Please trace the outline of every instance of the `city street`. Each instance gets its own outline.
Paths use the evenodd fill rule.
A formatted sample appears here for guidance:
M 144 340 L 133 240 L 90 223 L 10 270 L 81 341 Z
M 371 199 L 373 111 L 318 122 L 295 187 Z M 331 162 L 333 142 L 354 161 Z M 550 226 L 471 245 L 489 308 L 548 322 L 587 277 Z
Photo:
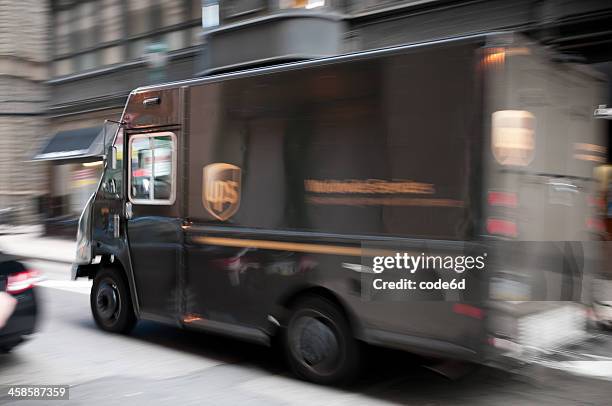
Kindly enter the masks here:
M 272 350 L 212 335 L 182 330 L 150 322 L 140 322 L 130 336 L 111 335 L 96 329 L 89 310 L 89 280 L 69 281 L 69 263 L 33 261 L 29 265 L 46 276 L 39 289 L 42 316 L 38 334 L 10 354 L 0 356 L 1 384 L 70 384 L 70 401 L 53 403 L 74 405 L 165 404 L 212 404 L 216 405 L 257 404 L 331 404 L 335 405 L 392 403 L 434 405 L 441 404 L 589 404 L 600 405 L 609 404 L 612 393 L 612 335 L 602 335 L 545 364 L 527 368 L 518 375 L 481 367 L 457 380 L 451 380 L 423 367 L 421 360 L 402 353 L 368 349 L 369 361 L 359 381 L 349 388 L 341 389 L 316 386 L 296 380 L 289 373 L 281 358 Z M 41 404 L 33 401 L 14 402 L 0 396 L 0 404 Z M 578 374 L 603 375 L 598 378 Z

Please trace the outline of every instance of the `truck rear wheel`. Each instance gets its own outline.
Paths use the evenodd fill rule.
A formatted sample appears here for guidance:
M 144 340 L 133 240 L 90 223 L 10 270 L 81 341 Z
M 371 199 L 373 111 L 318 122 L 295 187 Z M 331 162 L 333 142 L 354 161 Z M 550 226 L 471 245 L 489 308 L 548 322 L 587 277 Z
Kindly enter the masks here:
M 360 360 L 360 345 L 354 338 L 347 319 L 338 307 L 332 302 L 321 297 L 312 296 L 303 299 L 297 303 L 287 325 L 284 336 L 285 351 L 290 365 L 295 374 L 304 379 L 319 384 L 346 384 L 356 376 Z
M 90 296 L 90 302 L 93 316 L 96 323 L 103 330 L 115 333 L 122 333 L 127 334 L 132 330 L 136 322 L 136 318 L 134 313 L 128 286 L 120 271 L 114 268 L 104 268 L 96 274 Z

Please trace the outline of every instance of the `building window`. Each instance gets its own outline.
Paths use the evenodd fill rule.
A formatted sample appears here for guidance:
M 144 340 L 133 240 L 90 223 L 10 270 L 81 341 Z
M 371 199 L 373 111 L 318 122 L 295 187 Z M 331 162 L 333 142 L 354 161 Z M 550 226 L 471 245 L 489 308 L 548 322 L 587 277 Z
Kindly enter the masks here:
M 91 51 L 93 52 L 88 52 L 80 55 L 76 57 L 77 63 L 77 67 L 79 71 L 89 70 L 95 68 L 98 64 L 98 51 Z
M 196 19 L 201 20 L 202 14 L 202 5 L 201 0 L 191 0 L 191 7 L 189 19 L 192 20 Z
M 102 56 L 102 63 L 105 65 L 110 65 L 120 63 L 122 60 L 123 50 L 123 46 L 115 46 L 113 47 L 109 47 L 101 50 Z
M 56 56 L 60 55 L 67 54 L 71 51 L 70 45 L 71 21 L 71 10 L 62 10 L 55 14 L 55 50 Z
M 103 42 L 109 42 L 119 40 L 123 37 L 122 20 L 122 8 L 120 0 L 103 0 L 99 3 L 102 8 L 101 13 L 101 17 L 102 21 L 101 28 L 102 33 L 101 37 Z
M 154 2 L 153 0 L 128 0 L 128 31 L 131 36 L 147 33 L 153 29 L 151 14 L 151 10 Z
M 84 0 L 61 3 L 53 15 L 55 44 L 55 60 L 53 67 L 55 76 L 62 76 L 93 69 L 97 67 L 119 64 L 127 59 L 132 60 L 143 58 L 148 45 L 155 43 L 164 43 L 169 51 L 176 51 L 198 43 L 199 24 L 194 28 L 194 20 L 199 21 L 201 13 L 201 0 Z
M 201 45 L 203 41 L 202 38 L 202 28 L 198 27 L 195 27 L 190 30 L 191 35 L 190 36 L 190 45 L 193 46 Z
M 73 67 L 73 63 L 72 59 L 67 58 L 69 59 L 65 59 L 57 60 L 54 64 L 54 72 L 55 76 L 63 76 L 68 75 L 74 72 Z
M 97 19 L 95 13 L 95 3 L 91 1 L 80 3 L 77 7 L 77 13 L 72 13 L 78 18 L 72 22 L 76 24 L 76 30 L 73 31 L 75 48 L 78 51 L 91 48 L 97 45 Z
M 134 59 L 140 58 L 143 57 L 145 50 L 146 46 L 152 41 L 142 38 L 144 39 L 133 40 L 129 42 L 129 49 L 130 57 Z
M 223 17 L 228 18 L 238 17 L 260 11 L 265 9 L 267 5 L 267 0 L 227 0 L 221 3 L 223 10 Z M 288 0 L 280 0 L 285 2 Z M 292 1 L 292 3 L 296 1 Z
M 136 204 L 146 204 L 169 205 L 174 204 L 176 192 L 176 134 L 168 132 L 135 135 L 130 138 L 128 147 L 129 155 L 129 199 Z
M 167 46 L 168 51 L 172 51 L 184 48 L 184 41 L 185 35 L 184 31 L 173 31 L 164 35 L 164 39 L 163 41 Z
M 423 3 L 423 0 L 351 0 L 345 3 L 347 11 L 354 14 L 365 12 L 370 12 L 375 10 L 379 10 L 384 8 L 402 6 L 407 6 L 413 3 Z
M 165 0 L 161 2 L 162 10 L 162 27 L 170 26 L 178 24 L 184 22 L 184 10 L 183 8 L 184 0 Z
M 172 10 L 171 5 L 175 1 L 170 1 L 168 6 L 166 1 L 152 0 L 129 0 L 128 13 L 128 29 L 130 37 L 149 33 L 163 27 L 164 12 L 170 12 L 171 19 L 174 19 L 173 15 L 177 12 Z M 180 6 L 178 12 L 180 15 Z

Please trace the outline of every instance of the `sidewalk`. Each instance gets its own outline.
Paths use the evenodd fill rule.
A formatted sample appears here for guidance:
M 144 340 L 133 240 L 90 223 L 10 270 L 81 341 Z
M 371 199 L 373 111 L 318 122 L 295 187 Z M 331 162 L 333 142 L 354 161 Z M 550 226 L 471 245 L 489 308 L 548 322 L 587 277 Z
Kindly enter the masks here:
M 20 234 L 0 235 L 0 251 L 5 253 L 25 258 L 64 263 L 72 263 L 74 259 L 76 242 L 73 240 L 48 237 L 44 237 L 37 233 Z

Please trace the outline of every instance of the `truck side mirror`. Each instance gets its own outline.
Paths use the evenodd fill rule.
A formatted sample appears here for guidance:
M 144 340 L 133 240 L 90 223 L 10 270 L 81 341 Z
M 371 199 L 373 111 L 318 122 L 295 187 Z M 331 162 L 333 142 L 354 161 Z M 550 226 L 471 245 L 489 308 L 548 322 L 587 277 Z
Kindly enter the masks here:
M 109 159 L 110 169 L 114 170 L 117 169 L 117 150 L 116 146 L 109 146 L 109 147 L 107 155 L 107 159 Z

